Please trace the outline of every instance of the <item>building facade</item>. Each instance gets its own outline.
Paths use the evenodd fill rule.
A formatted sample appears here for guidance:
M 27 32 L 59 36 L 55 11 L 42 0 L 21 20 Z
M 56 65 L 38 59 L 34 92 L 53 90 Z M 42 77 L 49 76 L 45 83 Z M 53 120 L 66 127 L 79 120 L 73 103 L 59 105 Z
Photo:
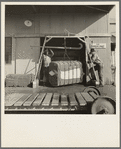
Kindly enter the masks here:
M 5 75 L 10 74 L 22 74 L 31 73 L 35 74 L 38 63 L 39 56 L 40 52 L 40 46 L 42 46 L 44 37 L 47 35 L 62 35 L 67 35 L 67 32 L 71 34 L 76 35 L 75 34 L 81 37 L 89 36 L 92 41 L 93 45 L 104 64 L 104 78 L 105 84 L 111 84 L 111 37 L 109 25 L 110 25 L 109 20 L 109 13 L 113 6 L 114 5 L 96 6 L 82 5 L 74 6 L 63 5 L 59 6 L 45 5 L 44 6 L 40 5 L 33 6 L 33 5 L 22 6 L 18 5 L 13 6 L 8 5 L 5 9 Z M 60 60 L 64 53 L 60 50 L 56 50 L 55 60 Z M 74 51 L 67 51 L 70 53 L 70 57 L 74 59 L 78 58 L 79 53 Z M 33 24 L 26 26 L 25 21 L 29 20 Z

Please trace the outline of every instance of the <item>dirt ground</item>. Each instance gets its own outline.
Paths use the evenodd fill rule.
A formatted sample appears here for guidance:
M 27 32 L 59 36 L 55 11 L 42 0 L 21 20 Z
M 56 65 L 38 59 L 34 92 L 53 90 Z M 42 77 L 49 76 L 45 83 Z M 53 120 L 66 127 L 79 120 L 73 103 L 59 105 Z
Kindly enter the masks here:
M 78 84 L 73 84 L 75 85 L 70 85 L 58 87 L 52 87 L 40 86 L 34 89 L 35 88 L 25 87 L 6 87 L 5 90 L 5 94 L 18 93 L 43 93 L 41 92 L 50 93 L 48 92 L 55 93 L 66 94 L 79 92 L 83 92 L 83 91 L 86 87 L 84 85 Z M 116 87 L 113 85 L 106 85 L 103 87 L 97 87 L 97 88 L 100 92 L 102 97 L 103 96 L 108 96 L 115 100 L 116 98 Z

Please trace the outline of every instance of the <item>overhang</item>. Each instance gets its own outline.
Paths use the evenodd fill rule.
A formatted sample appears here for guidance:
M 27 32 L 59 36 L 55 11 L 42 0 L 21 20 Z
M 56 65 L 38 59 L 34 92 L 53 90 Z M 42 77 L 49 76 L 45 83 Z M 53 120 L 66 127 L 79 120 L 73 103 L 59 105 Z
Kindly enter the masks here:
M 115 6 L 113 5 L 6 5 L 5 9 L 5 13 L 9 15 L 22 15 L 31 14 L 48 13 L 74 13 L 89 12 L 93 12 L 97 13 L 98 12 L 107 13 Z

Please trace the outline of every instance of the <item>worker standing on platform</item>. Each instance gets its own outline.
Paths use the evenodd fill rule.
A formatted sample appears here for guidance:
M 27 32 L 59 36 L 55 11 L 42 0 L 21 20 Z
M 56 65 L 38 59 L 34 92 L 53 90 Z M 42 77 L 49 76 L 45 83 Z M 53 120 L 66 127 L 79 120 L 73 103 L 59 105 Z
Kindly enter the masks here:
M 50 49 L 46 49 L 44 52 L 43 57 L 43 84 L 45 85 L 46 83 L 46 86 L 49 82 L 49 66 L 51 62 L 51 58 L 54 56 L 54 52 Z
M 103 77 L 103 64 L 101 60 L 100 61 L 99 57 L 96 52 L 95 49 L 91 48 L 90 54 L 92 63 L 94 64 L 94 69 L 98 71 L 99 79 L 100 86 L 104 86 Z

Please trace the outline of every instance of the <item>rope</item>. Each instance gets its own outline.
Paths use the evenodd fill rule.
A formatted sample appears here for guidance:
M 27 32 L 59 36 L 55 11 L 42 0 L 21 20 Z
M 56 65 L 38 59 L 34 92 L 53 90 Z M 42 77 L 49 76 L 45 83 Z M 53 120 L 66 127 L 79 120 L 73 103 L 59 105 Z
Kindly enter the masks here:
M 64 38 L 64 44 L 65 50 L 64 55 L 64 59 L 65 61 L 65 56 L 67 56 L 67 57 L 70 61 L 70 58 L 67 53 L 66 44 L 66 38 Z

